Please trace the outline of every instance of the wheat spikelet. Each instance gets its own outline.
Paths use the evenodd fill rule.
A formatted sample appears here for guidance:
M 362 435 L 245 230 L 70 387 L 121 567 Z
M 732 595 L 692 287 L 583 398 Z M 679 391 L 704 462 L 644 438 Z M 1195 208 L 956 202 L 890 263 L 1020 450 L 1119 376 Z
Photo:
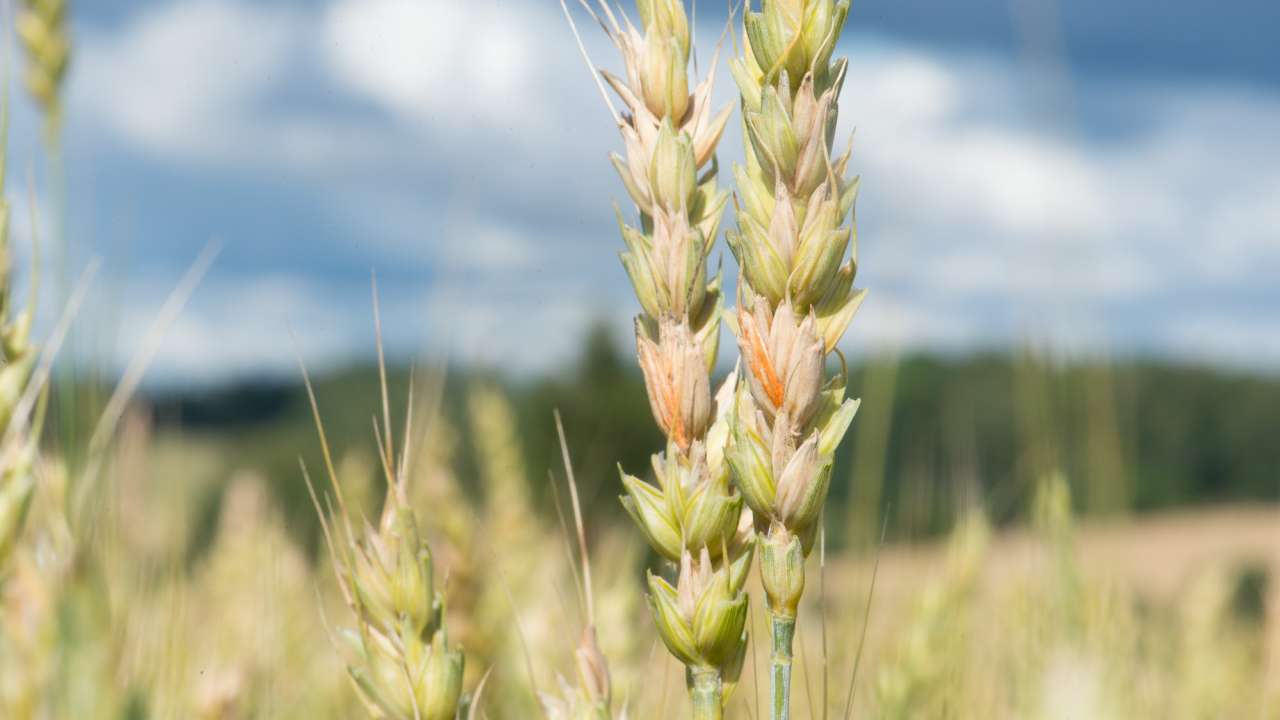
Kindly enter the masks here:
M 55 135 L 61 121 L 62 108 L 61 93 L 71 56 L 71 44 L 68 18 L 70 0 L 22 0 L 15 28 L 28 58 L 28 68 L 25 79 L 28 90 L 45 115 L 50 135 Z

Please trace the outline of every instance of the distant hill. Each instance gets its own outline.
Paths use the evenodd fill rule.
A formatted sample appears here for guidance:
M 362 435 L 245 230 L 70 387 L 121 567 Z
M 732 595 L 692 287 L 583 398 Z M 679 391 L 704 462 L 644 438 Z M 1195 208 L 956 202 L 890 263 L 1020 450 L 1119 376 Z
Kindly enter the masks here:
M 955 507 L 972 499 L 982 499 L 997 522 L 1024 511 L 1035 478 L 1058 469 L 1071 480 L 1079 507 L 1086 513 L 1109 514 L 1208 502 L 1280 499 L 1280 379 L 1151 361 L 1049 365 L 1024 356 L 983 354 L 963 357 L 911 356 L 896 362 L 865 362 L 849 367 L 850 392 L 864 403 L 837 461 L 833 513 L 829 526 L 839 539 L 865 541 L 877 534 L 881 507 L 889 510 L 891 536 L 930 535 L 948 526 Z M 640 376 L 603 333 L 590 339 L 576 368 L 565 375 L 520 381 L 454 370 L 446 377 L 442 411 L 456 432 L 458 474 L 465 479 L 475 474 L 474 448 L 464 412 L 466 389 L 476 382 L 501 383 L 515 407 L 529 477 L 535 484 L 561 469 L 551 411 L 561 410 L 586 504 L 596 513 L 617 513 L 617 464 L 642 474 L 662 438 L 653 426 Z M 261 382 L 193 392 L 173 391 L 148 397 L 158 430 L 227 445 L 235 468 L 257 468 L 273 479 L 296 521 L 308 524 L 311 512 L 300 477 L 298 457 L 319 468 L 318 443 L 301 383 Z M 376 367 L 353 367 L 317 378 L 315 386 L 327 431 L 338 455 L 354 449 L 372 453 L 372 421 L 380 406 Z M 390 395 L 397 419 L 402 417 L 410 380 L 404 367 L 389 371 Z

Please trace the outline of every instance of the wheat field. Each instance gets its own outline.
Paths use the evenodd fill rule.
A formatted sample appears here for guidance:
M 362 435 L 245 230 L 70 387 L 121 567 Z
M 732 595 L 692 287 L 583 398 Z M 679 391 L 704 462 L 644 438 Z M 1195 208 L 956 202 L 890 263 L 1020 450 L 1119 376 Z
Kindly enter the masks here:
M 846 0 L 774 0 L 734 5 L 720 45 L 698 48 L 691 2 L 559 2 L 566 26 L 621 138 L 614 155 L 619 236 L 598 251 L 618 253 L 631 284 L 634 342 L 617 365 L 616 398 L 588 392 L 551 393 L 567 410 L 531 403 L 519 380 L 467 368 L 403 368 L 387 359 L 378 286 L 372 281 L 367 356 L 377 382 L 339 396 L 300 351 L 293 400 L 305 422 L 203 433 L 168 421 L 140 384 L 156 347 L 148 340 L 119 374 L 79 366 L 64 352 L 94 266 L 54 297 L 54 323 L 34 322 L 50 260 L 14 246 L 12 191 L 0 171 L 0 718 L 390 718 L 399 720 L 684 718 L 1073 718 L 1280 718 L 1280 510 L 1260 503 L 1134 513 L 1116 371 L 1107 365 L 1069 386 L 1050 360 L 1030 351 L 1010 364 L 1009 479 L 979 479 L 972 458 L 919 445 L 887 497 L 898 365 L 889 361 L 852 373 L 841 340 L 875 305 L 875 294 L 857 286 L 857 153 L 836 131 L 842 93 L 859 92 L 837 42 L 858 11 Z M 13 11 L 22 86 L 41 115 L 46 155 L 61 162 L 67 71 L 76 58 L 69 0 L 22 0 Z M 583 406 L 641 419 L 624 457 L 605 457 L 621 445 L 589 442 Z M 156 314 L 161 335 L 215 258 L 203 254 Z M 741 126 L 742 164 L 720 165 L 721 142 L 728 126 Z M 732 100 L 718 106 L 714 86 L 720 61 L 732 79 Z M 588 49 L 615 50 L 610 73 Z M 1077 425 L 1054 424 L 1058 411 L 1077 414 Z

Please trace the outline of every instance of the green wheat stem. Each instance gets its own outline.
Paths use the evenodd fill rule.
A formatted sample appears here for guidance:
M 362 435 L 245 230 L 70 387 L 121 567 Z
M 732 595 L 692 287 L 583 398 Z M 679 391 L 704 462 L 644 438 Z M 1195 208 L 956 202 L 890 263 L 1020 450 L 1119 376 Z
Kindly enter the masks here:
M 689 668 L 689 691 L 692 702 L 692 720 L 723 720 L 723 686 L 721 674 L 719 668 Z
M 793 655 L 792 651 L 796 618 L 770 612 L 773 646 L 770 660 L 771 664 L 771 719 L 776 720 L 790 720 L 790 696 Z

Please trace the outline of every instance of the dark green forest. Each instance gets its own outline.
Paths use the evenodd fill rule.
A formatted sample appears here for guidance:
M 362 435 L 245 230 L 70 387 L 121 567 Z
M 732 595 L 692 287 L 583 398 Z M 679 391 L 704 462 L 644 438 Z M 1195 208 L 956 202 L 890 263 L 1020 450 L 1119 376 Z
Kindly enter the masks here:
M 1107 362 L 1050 362 L 1031 354 L 913 355 L 857 361 L 849 366 L 850 395 L 863 398 L 850 441 L 842 445 L 833 483 L 828 526 L 834 543 L 872 543 L 884 522 L 890 539 L 924 537 L 947 529 L 958 508 L 981 501 L 995 522 L 1010 522 L 1026 511 L 1036 479 L 1057 471 L 1068 477 L 1081 512 L 1096 515 L 1136 513 L 1191 504 L 1280 500 L 1280 378 L 1142 359 Z M 602 330 L 589 338 L 575 367 L 559 376 L 516 379 L 485 371 L 446 369 L 440 406 L 455 442 L 456 471 L 465 488 L 477 491 L 475 446 L 468 434 L 465 394 L 478 383 L 499 384 L 513 405 L 535 498 L 551 503 L 547 472 L 562 472 L 553 412 L 560 410 L 589 518 L 619 518 L 617 465 L 642 473 L 662 440 L 650 417 L 641 378 L 633 363 Z M 320 467 L 319 445 L 300 377 L 296 382 L 255 382 L 199 391 L 154 393 L 147 398 L 157 432 L 211 439 L 231 446 L 236 469 L 257 469 L 271 479 L 297 531 L 313 534 L 315 522 L 299 467 L 300 456 L 312 468 Z M 376 366 L 346 368 L 314 378 L 327 432 L 339 456 L 353 449 L 373 453 L 372 419 L 380 406 Z M 388 376 L 393 409 L 402 417 L 409 386 L 408 368 L 391 368 Z

